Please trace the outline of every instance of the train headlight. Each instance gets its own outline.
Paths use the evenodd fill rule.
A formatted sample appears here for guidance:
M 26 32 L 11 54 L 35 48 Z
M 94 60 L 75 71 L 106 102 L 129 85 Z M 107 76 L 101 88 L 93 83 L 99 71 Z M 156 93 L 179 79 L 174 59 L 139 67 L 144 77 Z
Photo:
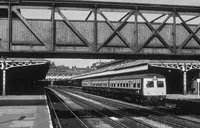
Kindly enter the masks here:
M 157 79 L 155 75 L 154 78 L 151 80 L 156 81 L 158 81 L 158 77 Z

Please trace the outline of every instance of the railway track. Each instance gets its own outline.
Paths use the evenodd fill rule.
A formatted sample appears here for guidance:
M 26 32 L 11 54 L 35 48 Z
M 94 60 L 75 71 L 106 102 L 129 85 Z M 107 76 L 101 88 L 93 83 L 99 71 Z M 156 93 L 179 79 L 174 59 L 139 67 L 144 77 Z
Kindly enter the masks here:
M 161 106 L 157 107 L 155 107 L 155 110 L 153 110 L 159 113 L 163 113 L 167 115 L 171 115 L 170 116 L 178 118 L 183 120 L 190 121 L 199 125 L 200 125 L 200 119 L 199 121 L 200 117 L 198 112 L 197 115 L 194 115 L 193 111 L 192 113 L 187 111 L 187 109 L 179 110 L 181 109 L 173 108 L 169 109 L 169 107 Z
M 71 101 L 74 102 L 79 105 L 83 107 L 86 111 L 83 113 L 76 111 L 72 110 L 71 109 L 68 105 L 65 104 L 65 102 L 56 96 L 54 94 L 54 97 L 60 101 L 58 102 L 62 102 L 67 110 L 63 110 L 62 108 L 62 112 L 71 110 L 70 112 L 72 115 L 70 118 L 75 118 L 78 120 L 79 126 L 75 126 L 71 125 L 72 126 L 66 126 L 66 124 L 62 125 L 62 123 L 60 123 L 61 125 L 62 126 L 57 128 L 73 128 L 71 127 L 78 128 L 105 128 L 133 128 L 131 127 L 138 128 L 153 128 L 153 127 L 146 125 L 139 124 L 136 122 L 127 121 L 125 118 L 123 121 L 117 120 L 115 120 L 112 118 L 107 114 L 105 114 L 106 112 L 107 111 L 103 112 L 99 110 L 93 108 L 94 106 L 89 105 L 79 100 L 73 101 L 75 100 Z M 95 123 L 101 123 L 101 126 L 98 125 L 98 127 L 93 125 L 91 122 L 94 122 L 91 120 L 95 120 Z M 61 117 L 57 116 L 58 120 L 61 118 L 63 119 L 63 117 Z M 66 121 L 61 121 L 64 122 L 69 122 L 69 120 L 64 120 Z M 59 116 L 59 113 L 55 113 L 58 114 Z M 88 120 L 88 118 L 89 118 L 91 119 Z M 51 103 L 54 104 L 56 103 Z M 69 118 L 69 117 L 65 117 L 68 118 Z M 48 97 L 50 97 L 49 95 Z M 87 119 L 85 119 L 86 117 Z M 58 122 L 57 124 L 59 124 Z M 55 105 L 54 106 L 55 108 Z M 69 116 L 69 113 L 68 114 Z M 73 116 L 75 117 L 72 117 Z M 88 123 L 89 122 L 91 123 Z
M 52 93 L 48 90 L 47 89 L 46 94 L 47 98 L 49 106 L 50 106 L 51 115 L 53 115 L 52 121 L 53 119 L 54 128 L 68 128 L 72 127 L 81 128 L 89 128 L 73 111 L 65 104 L 63 102 L 60 98 Z M 68 121 L 70 120 L 68 119 L 74 119 L 72 120 Z
M 121 120 L 124 122 L 119 122 L 125 124 L 127 126 L 132 128 L 133 127 L 146 127 L 151 128 L 160 127 L 158 128 L 163 127 L 168 128 L 168 126 L 161 124 L 155 124 L 158 126 L 152 125 L 152 124 L 139 121 L 138 120 L 125 115 L 118 112 L 117 111 L 119 110 L 112 110 L 111 106 L 110 108 L 108 107 L 110 109 L 105 108 L 106 105 L 104 105 L 104 107 L 99 104 L 100 103 L 96 103 L 94 102 L 96 101 L 92 101 L 95 103 L 90 102 L 87 102 L 91 100 L 87 99 L 89 100 L 83 100 L 83 99 L 79 97 L 77 99 L 77 96 L 73 96 L 66 93 L 63 94 L 68 96 L 71 97 L 72 97 L 81 104 L 84 102 L 84 104 L 88 104 L 86 105 L 92 107 L 93 110 L 95 107 L 95 110 L 99 111 L 108 117 L 112 118 L 112 117 L 119 121 Z M 138 125 L 135 125 L 136 124 Z
M 184 116 L 180 116 L 176 113 L 180 111 L 176 109 L 174 109 L 172 113 L 172 109 L 171 111 L 165 111 L 169 108 L 164 106 L 163 105 L 162 109 L 159 108 L 155 106 L 154 105 L 155 109 L 153 111 L 157 113 L 158 113 L 169 116 L 179 119 L 183 120 L 184 121 L 188 121 L 193 123 L 197 125 L 200 125 L 199 116 L 200 115 L 193 115 L 195 114 L 190 115 L 192 114 L 185 116 L 185 113 L 184 115 Z M 79 87 L 76 89 L 75 90 L 72 86 L 70 89 L 72 89 L 74 91 L 80 91 L 82 92 L 80 87 Z M 183 111 L 185 112 L 185 110 Z
M 127 116 L 130 116 L 137 113 L 137 114 L 144 115 L 146 116 L 148 120 L 152 120 L 158 122 L 174 127 L 183 128 L 198 128 L 200 127 L 200 123 L 189 120 L 182 118 L 171 115 L 164 113 L 152 110 L 148 110 L 143 108 L 136 107 L 131 105 L 121 103 L 117 103 L 113 101 L 109 100 L 105 100 L 105 98 L 94 98 L 97 96 L 92 97 L 94 100 L 105 103 L 106 104 L 112 106 L 118 106 L 118 110 L 124 110 L 119 112 Z M 84 95 L 85 97 L 90 98 L 91 98 L 91 96 L 89 97 L 86 95 Z M 132 110 L 136 110 L 137 111 L 134 111 Z M 131 110 L 131 111 L 127 111 L 130 110 Z M 141 113 L 138 113 L 139 112 Z

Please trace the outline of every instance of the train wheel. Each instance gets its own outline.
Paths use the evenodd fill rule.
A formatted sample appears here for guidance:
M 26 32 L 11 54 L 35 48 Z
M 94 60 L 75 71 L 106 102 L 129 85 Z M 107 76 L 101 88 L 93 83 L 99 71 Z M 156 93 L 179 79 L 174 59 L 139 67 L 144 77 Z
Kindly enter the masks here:
M 149 99 L 147 98 L 142 98 L 140 101 L 141 104 L 145 106 L 149 106 L 150 104 Z
M 125 100 L 130 102 L 131 100 L 132 99 L 128 96 L 123 98 L 125 99 Z

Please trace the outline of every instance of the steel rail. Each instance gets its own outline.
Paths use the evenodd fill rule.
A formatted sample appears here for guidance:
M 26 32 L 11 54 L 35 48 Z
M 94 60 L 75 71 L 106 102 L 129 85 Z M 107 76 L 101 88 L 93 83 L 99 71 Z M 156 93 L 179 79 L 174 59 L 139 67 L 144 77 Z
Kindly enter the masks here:
M 101 115 L 107 119 L 111 122 L 116 124 L 120 126 L 118 127 L 125 128 L 130 128 L 126 126 L 121 123 L 118 122 L 111 119 L 106 115 L 102 113 L 97 110 L 96 110 L 91 107 L 87 105 L 85 105 L 89 108 L 91 109 L 89 110 L 92 110 Z M 82 103 L 80 103 L 82 104 L 78 103 L 83 107 Z M 57 95 L 57 97 L 58 97 L 58 96 Z M 76 101 L 77 101 L 77 100 L 76 99 Z
M 47 100 L 49 100 L 49 102 L 48 102 L 50 106 L 50 107 L 53 111 L 54 116 L 55 114 L 56 121 L 58 125 L 58 127 L 57 126 L 55 123 L 56 127 L 56 128 L 62 128 L 61 124 L 56 113 L 55 108 L 54 108 L 52 103 L 51 100 L 50 96 L 49 96 L 48 92 L 46 92 Z
M 67 106 L 63 100 L 54 93 L 52 92 L 55 97 L 66 107 L 64 108 L 68 108 L 66 109 L 70 111 L 70 112 L 75 118 L 81 126 L 85 128 L 89 128 L 76 114 Z
M 149 117 L 146 118 L 153 119 L 153 121 L 159 121 L 157 122 L 162 123 L 172 126 L 172 125 L 176 127 L 177 128 L 191 128 L 183 125 L 178 124 L 168 121 L 167 121 L 163 119 L 158 119 L 160 118 L 152 115 Z M 125 114 L 124 115 L 122 111 L 121 113 L 119 112 L 115 112 L 123 116 L 129 117 Z M 107 103 L 107 105 L 108 105 L 108 104 Z M 145 112 L 145 114 L 146 114 L 146 113 Z M 131 119 L 131 118 L 130 117 L 130 119 Z
M 175 116 L 175 115 L 162 112 L 154 110 L 152 110 L 152 111 L 157 113 L 166 115 L 167 116 L 171 116 L 171 117 L 179 119 L 185 121 L 193 123 L 200 126 L 200 123 L 192 120 L 186 119 L 181 117 Z
M 150 119 L 154 119 L 152 120 L 167 124 L 182 128 L 191 128 L 191 126 L 187 126 L 184 124 L 178 124 L 173 121 L 169 121 L 164 119 L 166 118 L 162 119 L 159 117 L 157 117 L 151 114 L 151 116 L 147 117 Z M 128 107 L 126 106 L 128 105 L 121 104 L 122 103 L 117 103 L 117 106 L 119 104 L 122 106 Z M 148 111 L 151 112 L 155 112 L 153 111 L 147 110 L 147 112 L 144 112 L 142 113 L 149 114 L 151 113 L 148 113 Z M 137 108 L 138 110 L 138 107 L 134 107 L 132 106 L 129 108 Z M 106 102 L 107 105 L 112 104 L 107 102 Z M 100 101 L 103 103 L 102 101 L 104 101 L 105 104 L 105 100 Z M 172 117 L 172 118 L 176 119 L 176 117 Z M 116 103 L 117 102 L 113 102 L 112 100 L 112 102 L 116 104 Z M 165 114 L 162 116 L 167 116 Z M 167 118 L 169 118 L 172 116 L 167 115 L 170 116 Z M 140 107 L 139 109 L 141 109 Z
M 130 128 L 126 126 L 121 123 L 118 122 L 111 119 L 106 115 L 102 113 L 88 105 L 87 104 L 88 109 L 89 107 L 91 111 L 92 110 L 96 112 L 104 117 L 110 121 L 118 125 L 123 128 Z M 83 104 L 78 103 L 81 105 Z M 76 99 L 76 101 L 77 101 L 77 100 Z
M 190 120 L 175 116 L 175 115 L 170 114 L 162 112 L 159 111 L 146 109 L 134 106 L 133 106 L 126 104 L 125 104 L 118 102 L 118 104 L 120 104 L 126 107 L 128 106 L 132 108 L 136 108 L 144 110 L 151 112 L 153 112 L 157 114 L 163 114 L 161 115 L 171 117 L 178 120 L 182 120 L 188 122 L 189 123 L 193 123 L 193 126 L 195 124 L 200 126 L 200 123 L 195 121 Z M 181 125 L 183 126 L 179 125 L 179 127 L 188 128 L 192 127 L 190 126 L 185 127 L 185 125 Z M 115 103 L 115 102 L 109 99 L 105 99 L 111 102 Z M 153 117 L 158 119 L 159 121 L 160 119 L 158 117 L 154 116 Z M 168 122 L 164 120 L 163 120 L 163 122 Z M 172 123 L 173 125 L 173 122 Z
M 148 117 L 151 119 L 151 118 L 157 121 L 167 124 L 175 126 L 176 128 L 180 127 L 178 128 L 191 128 L 191 125 L 189 126 L 184 125 L 186 124 L 178 124 L 174 121 L 170 121 L 163 119 L 158 118 L 160 117 L 153 116 Z M 193 126 L 192 128 L 194 128 Z
M 187 128 L 189 127 L 185 127 L 181 125 L 176 124 L 161 120 L 162 119 L 158 120 L 160 119 L 152 116 L 152 117 L 149 119 L 154 118 L 154 121 L 158 121 L 162 123 L 169 124 L 171 126 L 172 125 L 177 127 L 178 128 L 178 127 L 183 128 Z M 108 111 L 112 111 L 110 112 L 116 113 L 131 120 L 135 121 L 139 123 L 142 123 L 143 125 L 143 122 L 138 121 L 133 119 L 128 116 L 126 115 L 128 114 L 123 114 L 123 112 L 119 113 L 121 112 L 118 112 L 106 109 Z M 112 107 L 114 106 L 110 105 L 107 101 L 106 104 L 107 105 L 108 105 Z M 102 101 L 104 100 L 99 101 L 104 104 L 106 103 Z M 144 123 L 144 124 L 144 125 L 148 126 L 150 125 L 148 125 Z M 117 104 L 114 102 L 113 102 L 113 103 Z
M 190 120 L 175 116 L 170 114 L 157 111 L 153 110 L 146 109 L 139 107 L 133 106 L 128 104 L 124 104 L 119 102 L 118 101 L 117 104 L 121 104 L 121 105 L 126 107 L 129 106 L 131 108 L 135 108 L 144 110 L 158 114 L 160 114 L 164 116 L 167 116 L 173 118 L 177 120 L 180 120 L 180 123 L 182 119 L 184 121 L 191 124 L 191 122 L 194 128 L 195 126 L 198 127 L 195 125 L 199 125 L 200 127 L 200 123 L 195 121 Z M 179 124 L 175 124 L 172 120 L 171 122 L 169 121 L 164 120 L 164 119 L 162 120 L 157 117 L 152 115 L 151 118 L 153 118 L 157 120 L 161 121 L 165 123 L 167 123 L 178 126 L 179 127 L 186 128 L 190 128 L 191 126 L 192 125 L 188 126 L 185 126 L 185 124 L 181 125 Z M 116 102 L 113 101 L 109 99 L 103 97 L 102 99 L 106 100 L 110 102 L 112 102 L 116 104 Z M 98 96 L 93 95 L 95 96 L 93 98 Z M 99 97 L 98 98 L 98 100 L 100 100 Z M 81 91 L 80 93 L 82 93 Z M 88 95 L 87 93 L 86 95 Z
M 127 118 L 127 119 L 132 121 L 136 123 L 140 123 L 139 124 L 149 128 L 154 128 L 154 127 L 139 121 L 133 119 L 123 114 L 110 110 L 106 108 L 103 109 L 106 110 L 116 114 L 118 114 L 123 117 Z M 109 119 L 113 121 L 112 119 L 111 119 L 106 115 L 93 108 L 93 107 L 91 104 L 91 106 L 87 104 L 87 106 L 88 106 L 95 111 L 103 115 Z M 70 95 L 71 97 L 75 97 L 76 99 L 80 99 L 76 97 L 69 94 L 66 95 Z M 62 90 L 61 91 L 66 94 L 66 92 Z M 92 103 L 85 100 L 87 102 L 90 104 Z M 121 125 L 121 123 L 117 122 L 118 123 Z M 95 105 L 97 104 L 92 104 L 94 105 Z

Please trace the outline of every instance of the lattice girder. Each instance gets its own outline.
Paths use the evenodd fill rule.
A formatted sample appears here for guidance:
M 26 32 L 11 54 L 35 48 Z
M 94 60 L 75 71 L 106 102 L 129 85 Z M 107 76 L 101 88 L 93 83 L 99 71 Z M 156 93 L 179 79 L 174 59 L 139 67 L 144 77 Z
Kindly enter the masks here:
M 195 69 L 200 69 L 200 63 L 150 63 L 150 66 L 155 67 L 167 68 L 172 69 L 177 69 L 183 71 L 187 71 L 185 72 Z
M 47 62 L 44 62 L 40 61 L 42 62 L 38 61 L 1 61 L 0 64 L 0 66 L 2 70 L 6 70 L 11 68 L 18 67 L 30 66 L 37 65 L 45 64 Z
M 200 7 L 195 5 L 178 5 L 146 4 L 136 3 L 130 0 L 126 1 L 116 1 L 110 0 L 106 1 L 96 0 L 91 0 L 90 2 L 83 0 L 78 0 L 74 1 L 64 0 L 4 0 L 0 2 L 0 11 L 5 12 L 0 14 L 0 50 L 1 56 L 10 57 L 22 57 L 27 56 L 30 58 L 71 58 L 72 56 L 76 58 L 88 58 L 131 59 L 143 59 L 147 58 L 158 59 L 167 59 L 173 57 L 173 59 L 184 59 L 186 58 L 198 60 L 200 59 L 200 26 L 199 22 L 193 22 L 200 19 L 199 13 Z M 23 10 L 35 10 L 44 10 L 44 12 L 48 12 L 49 18 L 45 19 L 41 18 L 29 18 L 23 14 Z M 69 17 L 72 11 L 78 12 L 75 19 Z M 116 20 L 114 15 L 119 16 Z M 84 11 L 87 15 L 82 15 Z M 85 18 L 80 19 L 80 15 Z M 57 18 L 57 14 L 61 19 Z

